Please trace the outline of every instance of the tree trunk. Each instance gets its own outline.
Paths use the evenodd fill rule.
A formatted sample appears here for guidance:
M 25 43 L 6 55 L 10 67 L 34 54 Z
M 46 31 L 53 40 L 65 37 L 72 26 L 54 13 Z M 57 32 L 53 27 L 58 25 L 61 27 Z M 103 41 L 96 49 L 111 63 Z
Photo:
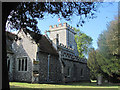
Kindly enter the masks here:
M 9 90 L 9 82 L 8 75 L 7 62 L 7 58 L 6 45 L 6 37 L 5 33 L 6 35 L 5 30 L 5 21 L 2 20 L 2 27 L 3 25 L 2 30 L 2 89 Z
M 2 3 L 2 89 L 5 90 L 10 90 L 9 81 L 8 73 L 7 64 L 7 57 L 6 42 L 6 31 L 5 33 L 6 28 L 6 24 L 8 17 L 9 16 L 11 11 L 15 9 L 16 9 L 16 7 L 21 3 L 17 2 L 6 2 Z
M 6 31 L 5 33 L 7 19 L 10 13 L 13 9 L 14 8 L 10 8 L 15 6 L 13 5 L 14 6 L 10 5 L 14 3 L 2 3 L 2 89 L 4 90 L 4 89 L 6 90 L 10 90 L 9 81 L 8 73 L 7 64 L 7 57 L 6 44 Z

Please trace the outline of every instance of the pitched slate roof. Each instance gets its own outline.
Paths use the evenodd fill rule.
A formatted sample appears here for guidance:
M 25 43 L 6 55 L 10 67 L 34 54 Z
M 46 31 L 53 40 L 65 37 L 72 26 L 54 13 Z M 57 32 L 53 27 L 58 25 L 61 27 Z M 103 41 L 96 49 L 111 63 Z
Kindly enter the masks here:
M 28 34 L 29 32 L 29 34 L 36 43 L 36 45 L 37 43 L 40 49 L 40 52 L 44 52 L 50 54 L 58 55 L 57 50 L 52 46 L 52 42 L 51 42 L 47 39 L 45 35 L 39 34 L 29 30 L 25 30 Z
M 58 55 L 57 50 L 53 47 L 51 42 L 47 39 L 45 35 L 39 34 L 29 30 L 24 30 L 24 31 L 26 34 L 27 36 L 27 32 L 32 38 L 32 41 L 33 39 L 36 43 L 36 45 L 37 43 L 40 49 L 40 52 L 44 52 L 50 54 Z M 6 39 L 7 51 L 13 53 L 12 49 L 12 45 L 14 39 L 15 41 L 17 36 L 18 39 L 18 36 L 12 33 L 7 31 L 6 34 Z
M 58 55 L 58 53 L 56 49 L 52 46 L 52 42 L 51 42 L 47 39 L 45 35 L 42 35 L 40 41 L 39 39 L 39 43 L 40 51 L 45 52 L 51 54 Z
M 6 46 L 7 52 L 12 53 L 13 53 L 12 49 L 12 45 L 14 39 L 15 41 L 15 38 L 18 36 L 10 32 L 6 31 Z

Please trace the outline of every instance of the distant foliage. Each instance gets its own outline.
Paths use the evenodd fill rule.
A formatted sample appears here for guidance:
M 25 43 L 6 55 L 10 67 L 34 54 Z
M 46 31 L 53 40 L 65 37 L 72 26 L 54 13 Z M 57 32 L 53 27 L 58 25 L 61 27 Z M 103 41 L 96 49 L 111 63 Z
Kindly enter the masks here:
M 95 54 L 93 52 L 94 50 L 90 52 L 88 60 L 88 65 L 92 73 L 93 71 L 93 73 L 97 71 L 93 69 L 95 68 L 91 68 L 91 66 L 96 67 L 96 65 L 99 66 L 99 69 L 96 68 L 98 72 L 100 70 L 99 74 L 100 73 L 102 73 L 104 77 L 112 82 L 120 82 L 120 44 L 119 46 L 120 38 L 120 32 L 118 28 L 118 19 L 112 21 L 108 24 L 107 29 L 108 30 L 106 30 L 102 33 L 99 35 L 98 42 L 98 48 L 96 53 L 94 57 L 93 55 Z M 90 64 L 93 62 L 97 62 L 97 64 Z M 106 77 L 107 76 L 109 77 Z

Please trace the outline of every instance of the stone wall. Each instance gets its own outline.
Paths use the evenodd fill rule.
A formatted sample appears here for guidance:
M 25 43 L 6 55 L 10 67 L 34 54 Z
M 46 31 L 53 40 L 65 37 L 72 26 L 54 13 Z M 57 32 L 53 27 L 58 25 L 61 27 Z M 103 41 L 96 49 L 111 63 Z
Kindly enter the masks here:
M 75 41 L 74 34 L 75 34 L 73 28 L 71 27 L 66 23 L 65 22 L 62 26 L 62 24 L 52 26 L 50 26 L 50 39 L 54 40 L 53 39 L 54 37 L 56 40 L 56 35 L 59 34 L 59 44 L 56 46 L 58 47 L 57 50 L 61 52 L 59 55 L 59 59 L 62 60 L 62 64 L 61 67 L 63 66 L 63 68 L 60 68 L 63 70 L 63 75 L 61 76 L 63 76 L 61 80 L 63 80 L 63 82 L 67 82 L 80 81 L 89 81 L 89 71 L 87 66 L 86 59 L 83 59 L 79 58 L 79 54 L 77 50 L 77 45 Z M 54 42 L 56 41 L 52 41 Z
M 50 34 L 50 38 L 55 44 L 56 42 L 57 41 L 53 40 L 57 38 L 57 33 L 59 35 L 59 39 L 58 37 L 59 43 L 64 43 L 62 44 L 67 45 L 66 34 L 66 29 L 64 28 L 62 28 L 57 30 L 55 29 L 56 30 L 51 30 Z
M 86 64 L 75 61 L 68 60 L 66 59 L 61 60 L 63 61 L 64 65 L 64 72 L 65 82 L 79 81 L 89 81 L 89 72 Z M 68 74 L 68 70 L 70 70 L 69 72 L 69 76 Z M 81 68 L 82 70 L 82 75 L 81 72 Z
M 14 81 L 19 81 L 32 82 L 33 80 L 33 74 L 32 76 L 33 70 L 33 66 L 32 68 L 33 64 L 33 60 L 36 60 L 37 44 L 36 46 L 35 42 L 30 39 L 30 37 L 26 36 L 24 32 L 20 31 L 18 35 L 18 37 L 22 38 L 20 40 L 14 41 L 13 45 L 12 46 L 14 47 L 12 47 L 16 56 L 15 60 L 15 64 L 14 77 Z M 18 58 L 22 58 L 23 57 L 27 57 L 27 71 L 18 71 L 18 61 L 19 63 Z
M 56 52 L 55 56 L 53 52 L 53 54 L 49 54 L 48 52 L 44 51 L 45 49 L 43 51 L 41 50 L 38 51 L 37 48 L 38 50 L 37 44 L 33 41 L 32 41 L 30 36 L 25 34 L 24 32 L 20 31 L 17 37 L 22 38 L 16 41 L 12 44 L 12 48 L 14 53 L 14 57 L 13 55 L 12 58 L 11 66 L 12 64 L 11 71 L 9 74 L 9 77 L 11 81 L 17 81 L 30 82 L 34 82 L 33 69 L 37 71 L 39 75 L 37 79 L 38 79 L 37 83 L 59 83 L 64 81 L 65 82 L 82 81 L 88 81 L 89 79 L 89 71 L 87 67 L 87 65 L 84 60 L 81 63 L 80 60 L 72 60 L 72 58 L 75 57 L 74 53 L 72 48 L 60 45 L 58 50 L 58 52 L 62 52 L 58 55 Z M 23 57 L 27 57 L 27 71 L 19 71 L 18 68 L 19 65 L 17 64 L 19 63 L 18 58 L 22 58 Z M 61 36 L 60 40 L 62 40 L 66 42 L 66 36 L 64 36 L 64 32 L 61 29 L 60 34 L 61 32 L 60 38 Z M 35 66 L 32 62 L 38 59 L 39 61 L 39 65 Z M 70 56 L 67 54 L 71 54 L 70 57 L 66 57 L 65 59 L 65 56 Z M 81 76 L 81 69 L 83 74 Z M 49 56 L 49 63 L 48 60 L 48 54 Z M 49 64 L 49 71 L 48 68 L 48 62 Z M 67 26 L 63 26 L 64 29 Z M 66 54 L 63 53 L 66 52 Z M 53 29 L 55 28 L 50 28 Z M 65 40 L 63 40 L 64 38 Z M 63 41 L 59 41 L 61 42 Z M 69 60 L 70 58 L 71 60 Z
M 75 39 L 74 35 L 75 37 L 75 32 L 73 27 L 72 27 L 66 23 L 62 23 L 64 24 L 60 23 L 62 24 L 51 26 L 49 27 L 50 37 L 50 39 L 56 44 L 57 33 L 59 37 L 58 40 L 60 45 L 60 43 L 68 47 L 70 47 L 74 49 L 75 56 L 76 55 L 78 55 L 77 46 L 76 41 L 75 43 Z
M 8 56 L 7 61 L 7 67 L 8 65 L 8 60 L 10 60 L 9 63 L 9 72 L 8 70 L 9 81 L 13 81 L 13 72 L 14 66 L 13 68 L 14 62 L 14 54 L 8 53 L 7 54 L 7 58 Z
M 39 56 L 40 60 L 39 65 L 40 66 L 39 69 L 39 83 L 58 83 L 62 81 L 61 70 L 60 62 L 59 61 L 58 56 L 47 54 L 48 53 L 39 52 Z M 48 77 L 48 55 L 50 55 L 49 64 L 49 80 Z
M 28 82 L 32 82 L 32 71 L 33 73 L 32 66 L 32 61 L 27 55 L 27 71 L 18 71 L 18 62 L 17 58 L 22 57 L 24 56 L 20 56 L 16 58 L 15 65 L 16 63 L 14 74 L 14 81 L 19 81 Z
M 67 33 L 66 31 L 67 35 L 66 33 L 67 39 L 67 46 L 74 46 L 74 42 L 75 44 L 74 39 L 74 34 L 67 29 Z

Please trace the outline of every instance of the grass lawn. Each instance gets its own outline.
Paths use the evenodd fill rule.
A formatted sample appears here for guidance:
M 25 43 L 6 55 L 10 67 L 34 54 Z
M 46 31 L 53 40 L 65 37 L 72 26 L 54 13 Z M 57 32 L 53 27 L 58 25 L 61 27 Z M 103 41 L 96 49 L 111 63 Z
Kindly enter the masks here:
M 18 90 L 20 90 L 17 88 L 29 88 L 29 89 L 30 90 L 30 87 L 32 89 L 33 88 L 34 89 L 38 89 L 43 88 L 41 89 L 50 88 L 60 88 L 58 89 L 62 88 L 60 89 L 65 88 L 63 89 L 67 88 L 65 89 L 70 88 L 68 90 L 71 88 L 72 88 L 75 89 L 73 88 L 77 89 L 78 87 L 78 89 L 82 88 L 86 88 L 86 90 L 88 90 L 90 88 L 92 90 L 95 88 L 96 90 L 96 88 L 100 89 L 104 90 L 102 89 L 107 90 L 118 90 L 118 86 L 119 88 L 119 90 L 120 90 L 120 86 L 119 85 L 106 83 L 101 86 L 97 86 L 96 82 L 89 83 L 87 82 L 71 83 L 61 84 L 33 84 L 29 83 L 15 82 L 11 82 L 9 83 L 10 85 L 11 90 L 13 89 L 14 90 L 16 88 Z

